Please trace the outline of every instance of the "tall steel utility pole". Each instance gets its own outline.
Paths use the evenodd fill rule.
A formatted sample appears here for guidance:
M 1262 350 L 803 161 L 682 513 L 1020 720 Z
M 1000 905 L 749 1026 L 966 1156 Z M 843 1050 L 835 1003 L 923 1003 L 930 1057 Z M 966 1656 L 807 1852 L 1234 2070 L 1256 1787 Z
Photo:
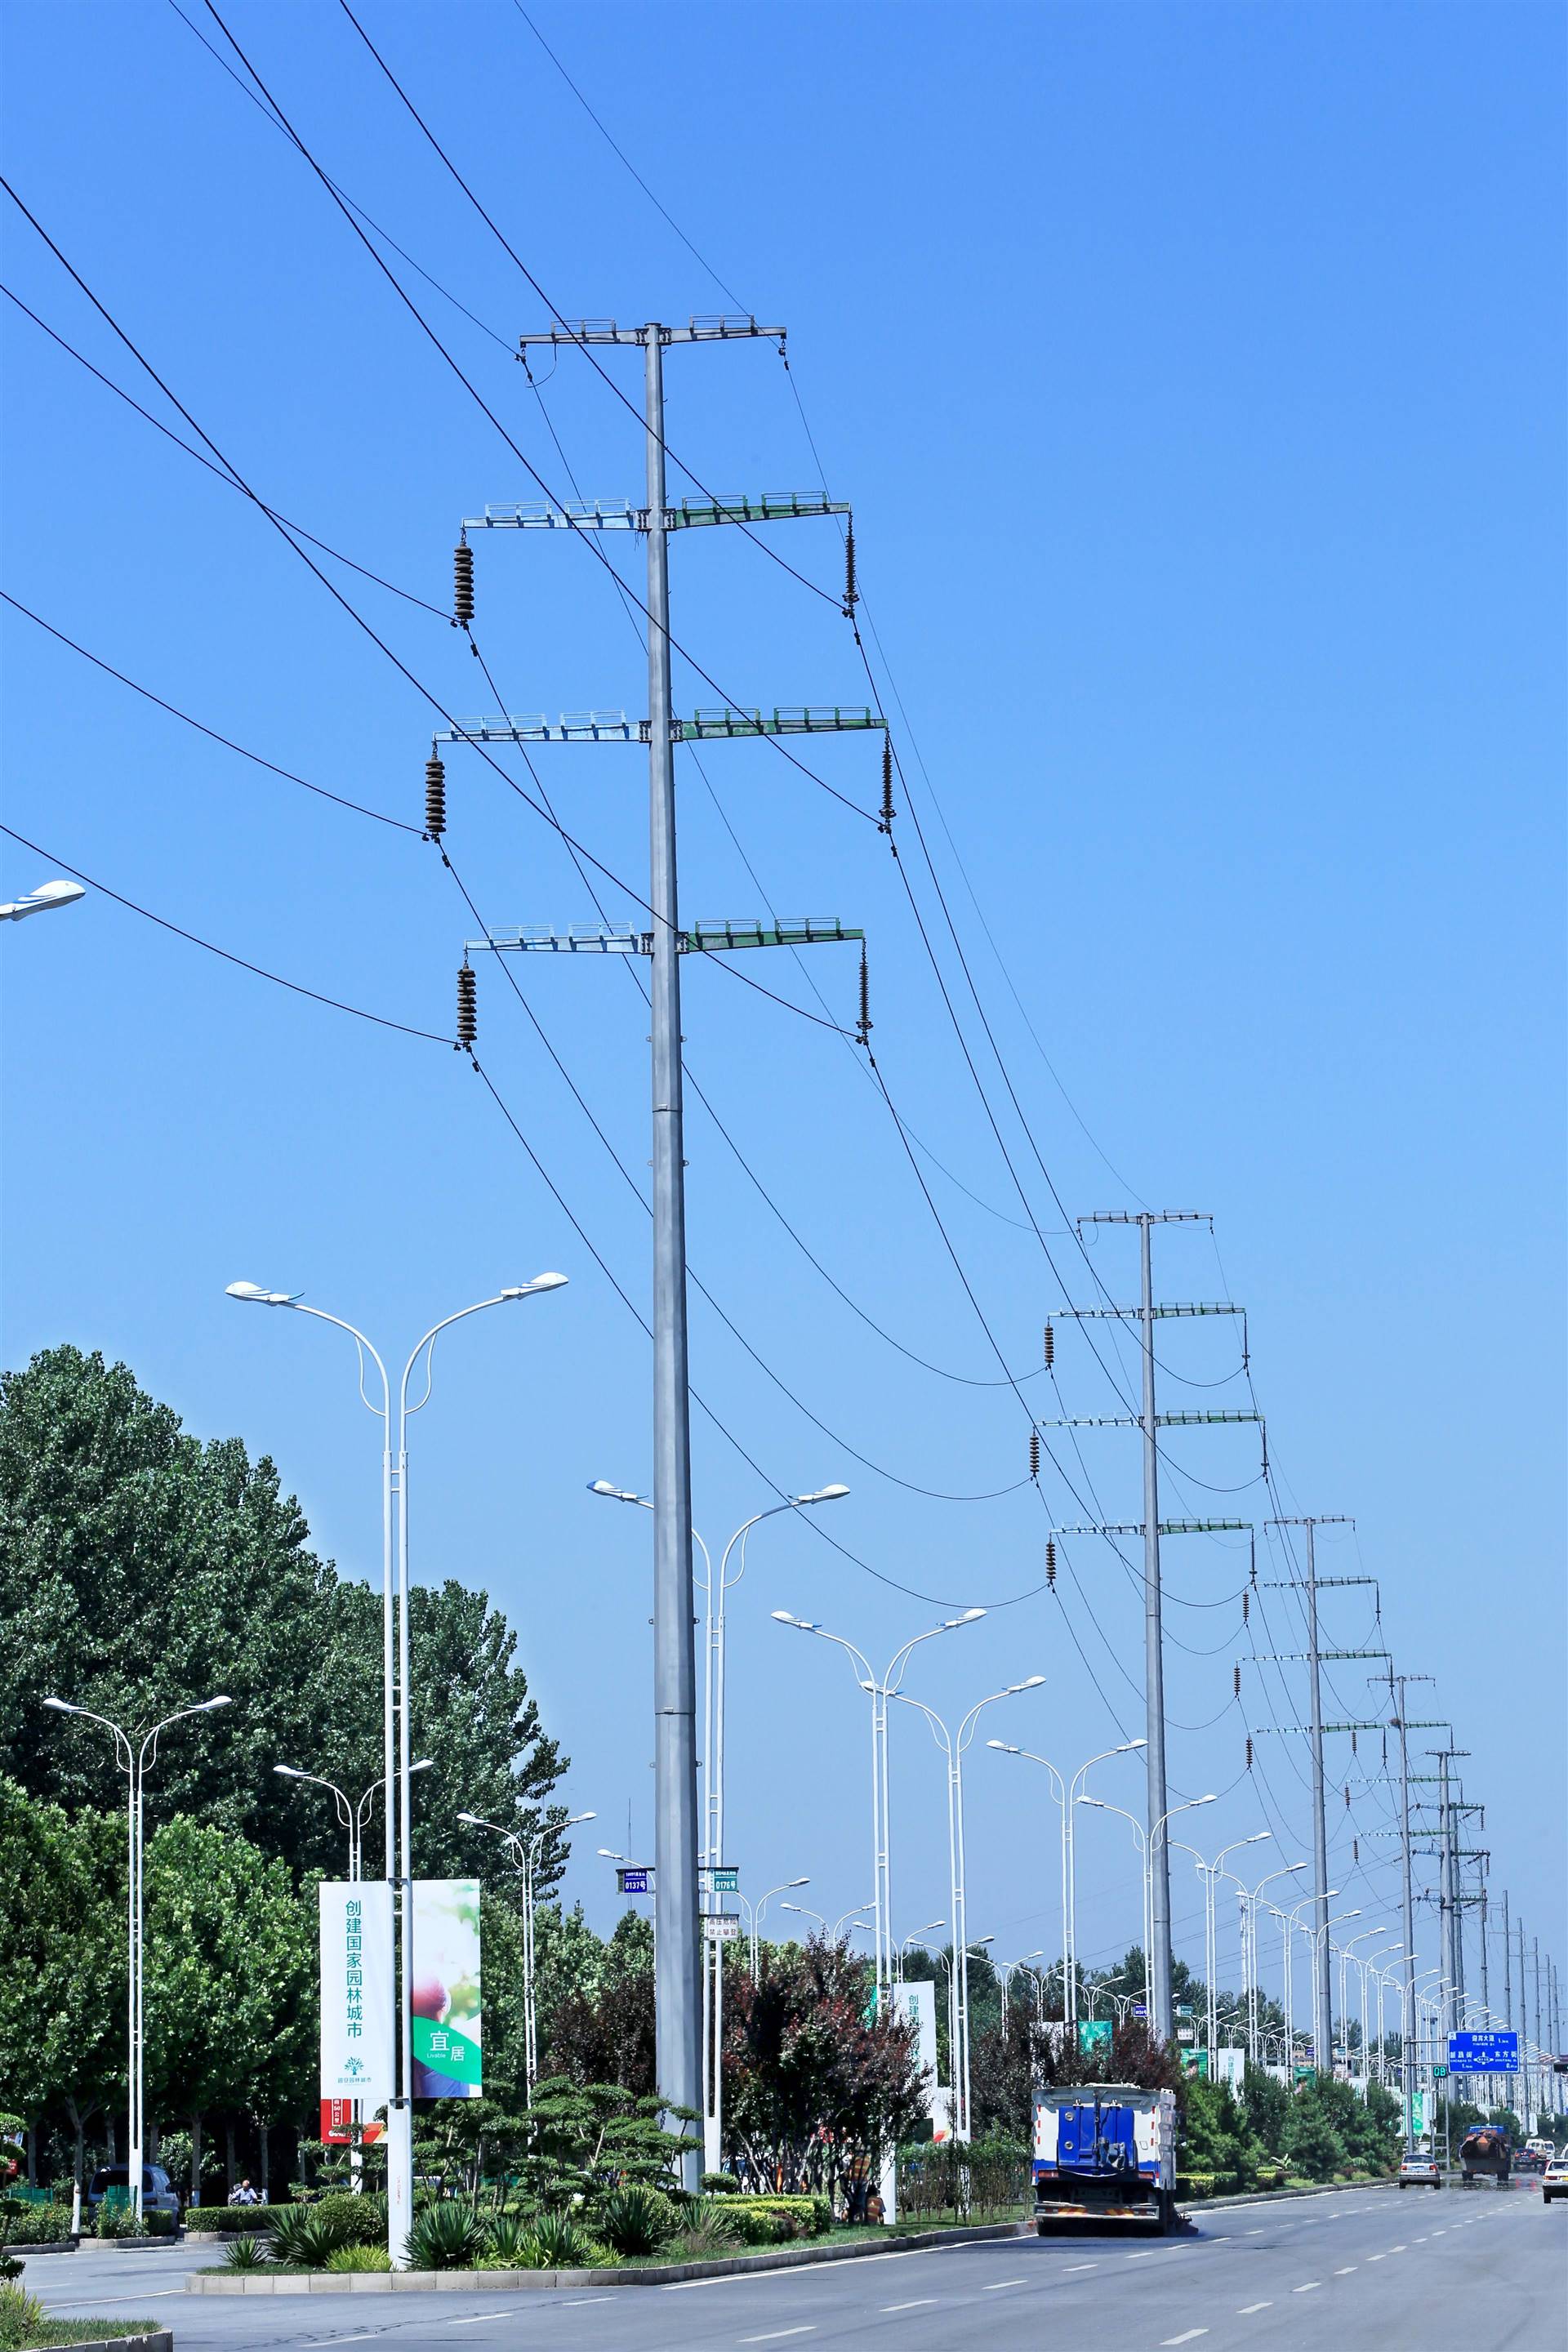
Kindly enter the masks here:
M 1150 1882 L 1150 2025 L 1157 2040 L 1168 2041 L 1173 2030 L 1166 1780 L 1157 1432 L 1165 1427 L 1259 1421 L 1258 1413 L 1235 1411 L 1158 1414 L 1155 1403 L 1153 1323 L 1163 1318 L 1243 1312 L 1228 1304 L 1155 1305 L 1152 1293 L 1152 1226 L 1160 1223 L 1213 1222 L 1207 1212 L 1096 1212 L 1077 1220 L 1077 1224 L 1135 1224 L 1140 1230 L 1141 1299 L 1138 1308 L 1058 1309 L 1064 1319 L 1108 1318 L 1138 1321 L 1142 1356 L 1141 1412 L 1135 1417 L 1077 1417 L 1037 1423 L 1038 1427 L 1136 1426 L 1142 1432 L 1143 1445 L 1144 1600 L 1147 1792 L 1147 1866 Z
M 1528 2137 L 1533 2130 L 1533 2117 L 1531 2112 L 1531 2073 L 1529 2050 L 1524 1926 L 1521 1919 L 1517 1925 L 1517 1952 L 1519 1970 L 1519 2029 L 1520 2038 L 1521 2118 Z
M 1414 1682 L 1431 1683 L 1433 1676 L 1394 1675 L 1391 1666 L 1386 1678 L 1394 1708 L 1393 1726 L 1398 1732 L 1400 1766 L 1400 1823 L 1403 1931 L 1405 1954 L 1401 2007 L 1401 2067 L 1405 2153 L 1414 2150 L 1413 2100 L 1415 2080 L 1415 2047 L 1419 2034 L 1413 1991 L 1417 1976 L 1410 1811 L 1409 1730 L 1415 1727 L 1407 1715 L 1406 1689 Z
M 1512 1994 L 1512 1962 L 1509 1893 L 1505 1888 L 1502 1897 L 1502 1944 L 1504 1972 L 1504 1985 L 1503 1990 L 1505 2027 L 1511 2029 L 1513 2022 Z M 1509 2105 L 1513 2105 L 1518 2095 L 1516 2077 L 1510 2077 Z
M 686 954 L 861 938 L 835 920 L 764 927 L 755 920 L 682 928 L 679 908 L 674 743 L 884 728 L 872 711 L 801 706 L 772 710 L 706 710 L 683 719 L 673 714 L 668 539 L 677 530 L 847 513 L 847 505 L 824 497 L 768 494 L 756 498 L 668 501 L 662 361 L 667 345 L 767 339 L 782 343 L 784 331 L 746 318 L 706 318 L 678 327 L 577 320 L 520 337 L 520 344 L 623 345 L 644 351 L 647 504 L 488 506 L 462 531 L 484 529 L 639 531 L 647 538 L 647 719 L 601 710 L 551 725 L 506 718 L 471 721 L 437 733 L 437 742 L 646 742 L 649 750 L 649 930 L 576 926 L 565 933 L 536 929 L 492 935 L 470 946 L 523 950 L 641 954 L 650 961 L 652 1153 L 654 1440 L 655 1980 L 658 2091 L 669 2104 L 707 2111 L 702 2073 L 699 1843 L 679 958 Z M 686 2186 L 696 2189 L 699 2158 L 685 2158 Z
M 1332 2074 L 1331 1958 L 1328 1935 L 1328 1872 L 1320 1643 L 1315 1559 L 1315 1528 L 1322 1524 L 1353 1524 L 1345 1514 L 1282 1517 L 1268 1524 L 1302 1527 L 1306 1533 L 1306 1595 L 1309 1646 L 1310 1740 L 1314 1864 L 1314 1928 L 1313 2002 L 1315 2062 L 1321 2072 Z

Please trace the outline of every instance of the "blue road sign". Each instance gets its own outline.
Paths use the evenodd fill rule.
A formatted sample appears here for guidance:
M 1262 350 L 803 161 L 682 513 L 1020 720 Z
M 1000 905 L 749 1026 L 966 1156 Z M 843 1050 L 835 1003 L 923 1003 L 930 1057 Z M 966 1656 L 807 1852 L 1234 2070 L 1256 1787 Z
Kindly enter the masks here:
M 1519 2036 L 1516 2031 L 1473 2031 L 1451 2034 L 1448 2038 L 1448 2066 L 1451 2073 L 1506 2073 L 1517 2071 L 1519 2064 Z

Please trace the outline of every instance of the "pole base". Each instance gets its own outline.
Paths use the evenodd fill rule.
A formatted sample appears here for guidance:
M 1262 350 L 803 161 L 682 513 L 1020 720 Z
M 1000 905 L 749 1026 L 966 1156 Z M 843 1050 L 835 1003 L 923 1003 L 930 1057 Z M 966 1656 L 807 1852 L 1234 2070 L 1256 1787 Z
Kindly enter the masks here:
M 409 2266 L 409 2238 L 413 2217 L 412 2108 L 406 2102 L 389 2104 L 386 2137 L 388 2214 L 388 2257 L 393 2271 L 405 2271 Z

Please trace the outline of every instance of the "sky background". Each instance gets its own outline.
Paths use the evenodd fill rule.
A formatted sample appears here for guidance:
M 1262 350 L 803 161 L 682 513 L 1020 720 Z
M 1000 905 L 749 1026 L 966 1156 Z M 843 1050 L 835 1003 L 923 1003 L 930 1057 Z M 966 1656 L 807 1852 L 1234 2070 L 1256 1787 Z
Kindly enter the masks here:
M 680 320 L 741 309 L 789 330 L 789 362 L 832 492 L 854 501 L 868 637 L 906 781 L 896 835 L 908 887 L 869 822 L 879 751 L 868 738 L 715 746 L 679 763 L 684 912 L 815 914 L 865 926 L 875 1045 L 910 1150 L 844 1029 L 853 1024 L 855 952 L 685 970 L 692 1269 L 763 1364 L 693 1297 L 697 1518 L 714 1545 L 778 1492 L 843 1479 L 850 1496 L 758 1530 L 731 1607 L 730 1860 L 833 1916 L 870 1895 L 865 1706 L 846 1658 L 772 1623 L 785 1607 L 865 1645 L 880 1663 L 955 1604 L 992 1604 L 984 1622 L 921 1648 L 906 1686 L 952 1716 L 1027 1672 L 1047 1677 L 982 1717 L 968 1776 L 969 1922 L 1004 1958 L 1058 1945 L 1055 1812 L 1037 1769 L 987 1752 L 989 1735 L 1070 1767 L 1142 1727 L 1142 1624 L 1134 1571 L 1108 1542 L 1064 1541 L 1054 1593 L 1039 1590 L 1051 1527 L 1142 1515 L 1135 1433 L 1054 1432 L 1037 1494 L 1027 1481 L 1027 1416 L 1110 1415 L 1135 1392 L 1124 1334 L 1056 1319 L 1056 1381 L 1040 1368 L 1052 1309 L 1136 1297 L 1136 1236 L 1070 1220 L 1097 1209 L 1212 1213 L 1156 1235 L 1157 1293 L 1244 1305 L 1274 1492 L 1249 1425 L 1170 1433 L 1163 1509 L 1256 1523 L 1260 1585 L 1247 1625 L 1249 1537 L 1166 1543 L 1173 1787 L 1216 1793 L 1195 1843 L 1309 1855 L 1297 1538 L 1268 1538 L 1275 1512 L 1354 1513 L 1319 1545 L 1335 1647 L 1388 1649 L 1468 1748 L 1495 1894 L 1562 1951 L 1563 19 L 1542 6 L 568 7 L 532 21 L 696 252 L 639 190 L 513 5 L 368 6 L 362 22 L 543 291 L 526 284 L 331 5 L 222 11 L 321 168 L 471 314 L 383 247 L 412 299 L 553 494 L 641 497 L 636 421 L 577 352 L 523 378 L 516 333 L 566 317 Z M 564 1793 L 597 1809 L 567 1889 L 602 1927 L 617 1908 L 594 1845 L 651 1839 L 649 1525 L 584 1490 L 596 1475 L 647 1491 L 647 1342 L 493 1101 L 459 1055 L 290 994 L 200 951 L 100 894 L 11 932 L 4 954 L 4 1361 L 65 1339 L 123 1359 L 203 1436 L 238 1433 L 297 1490 L 316 1541 L 346 1574 L 376 1567 L 378 1432 L 354 1399 L 352 1349 L 320 1325 L 238 1307 L 236 1277 L 300 1290 L 401 1355 L 437 1317 L 547 1266 L 572 1286 L 443 1341 L 433 1401 L 415 1427 L 413 1559 L 483 1584 L 515 1626 L 546 1722 L 574 1759 Z M 289 517 L 444 613 L 458 525 L 540 490 L 384 278 L 298 151 L 165 4 L 5 12 L 7 172 L 54 239 L 258 491 Z M 539 790 L 512 753 L 448 758 L 449 847 L 480 920 L 416 836 L 332 806 L 182 727 L 8 611 L 3 820 L 43 853 L 0 839 L 5 896 L 65 866 L 301 986 L 447 1037 L 454 970 L 481 923 L 595 917 L 559 835 L 506 785 Z M 263 518 L 92 380 L 10 304 L 3 581 L 49 623 L 187 712 L 298 775 L 417 826 L 431 709 Z M 639 1309 L 647 1298 L 645 1009 L 622 961 L 479 955 L 479 1053 L 559 1197 Z M 812 595 L 737 531 L 683 536 L 672 558 L 678 704 L 866 703 L 834 525 L 774 527 L 766 545 L 829 593 Z M 502 698 L 528 714 L 645 706 L 643 656 L 609 580 L 567 536 L 476 532 L 476 633 Z M 674 352 L 668 361 L 668 438 L 712 489 L 820 486 L 789 380 L 766 342 Z M 618 877 L 602 894 L 626 921 L 646 878 L 646 761 L 609 747 L 549 749 L 538 775 L 562 824 Z M 1396 1919 L 1388 1795 L 1375 1738 L 1331 1744 L 1335 1876 L 1363 1926 Z M 913 1714 L 894 1725 L 893 1884 L 899 1933 L 948 1913 L 942 1780 Z M 5 281 L 118 383 L 188 430 L 14 209 Z M 447 711 L 496 708 L 459 635 L 322 558 L 322 568 Z M 1166 1410 L 1252 1410 L 1235 1318 L 1164 1323 L 1157 1349 Z M 1139 1928 L 1131 1833 L 1110 1814 L 1079 1826 L 1080 1947 L 1118 1954 Z M 1201 1902 L 1175 1857 L 1178 1948 L 1202 1964 Z M 1135 1759 L 1098 1766 L 1091 1786 L 1139 1811 Z M 1362 1714 L 1363 1663 L 1331 1668 L 1331 1710 Z

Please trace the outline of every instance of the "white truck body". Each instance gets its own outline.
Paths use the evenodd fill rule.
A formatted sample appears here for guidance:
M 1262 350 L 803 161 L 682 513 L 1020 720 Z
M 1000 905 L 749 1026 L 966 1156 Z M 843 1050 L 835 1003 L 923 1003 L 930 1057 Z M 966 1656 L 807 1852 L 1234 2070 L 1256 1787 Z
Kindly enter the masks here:
M 1176 2110 L 1173 2092 L 1119 2084 L 1083 2084 L 1041 2091 L 1035 2100 L 1033 2168 L 1037 2228 L 1043 2231 L 1052 2221 L 1082 2218 L 1118 2219 L 1168 2227 L 1173 2215 L 1176 2177 Z

